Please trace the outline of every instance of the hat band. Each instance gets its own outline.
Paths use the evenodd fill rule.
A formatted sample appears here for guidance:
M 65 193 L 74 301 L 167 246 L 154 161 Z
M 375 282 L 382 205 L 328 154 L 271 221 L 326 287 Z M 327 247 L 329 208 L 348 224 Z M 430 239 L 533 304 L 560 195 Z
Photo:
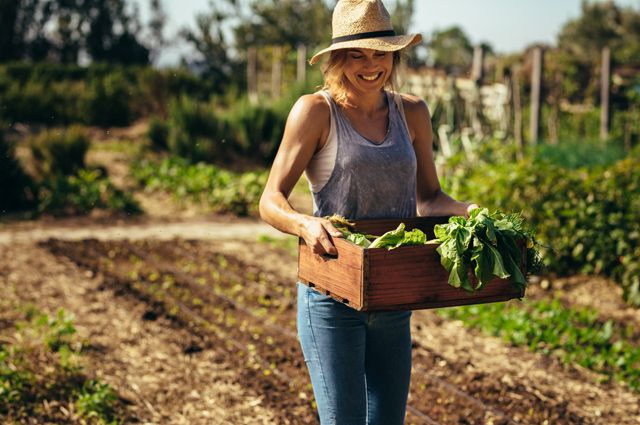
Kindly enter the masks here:
M 372 38 L 381 37 L 395 36 L 396 34 L 394 30 L 386 30 L 380 31 L 367 32 L 356 34 L 338 37 L 332 39 L 332 44 L 348 41 L 364 39 Z

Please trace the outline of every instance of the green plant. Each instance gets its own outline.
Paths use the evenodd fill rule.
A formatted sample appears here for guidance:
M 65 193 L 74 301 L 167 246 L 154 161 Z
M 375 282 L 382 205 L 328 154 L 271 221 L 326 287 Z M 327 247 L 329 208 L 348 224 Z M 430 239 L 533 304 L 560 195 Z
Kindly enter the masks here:
M 117 411 L 118 399 L 113 391 L 108 385 L 95 380 L 88 379 L 83 373 L 81 359 L 81 344 L 75 335 L 74 319 L 61 308 L 53 317 L 34 308 L 26 308 L 24 314 L 25 320 L 16 323 L 16 332 L 0 344 L 0 418 L 21 423 L 32 422 L 57 422 L 64 419 L 45 407 L 50 403 L 54 402 L 70 411 L 69 404 L 74 403 L 81 418 L 88 424 L 118 424 Z M 24 308 L 4 303 L 3 308 L 23 309 Z
M 147 136 L 151 143 L 151 147 L 156 150 L 161 151 L 165 151 L 168 147 L 168 127 L 166 123 L 156 116 L 152 116 L 149 121 L 149 124 L 147 132 Z
M 443 182 L 446 191 L 459 199 L 473 200 L 488 208 L 522 212 L 523 216 L 536 231 L 541 247 L 541 253 L 548 271 L 564 275 L 577 272 L 602 274 L 613 278 L 622 284 L 627 301 L 640 307 L 640 282 L 635 272 L 640 266 L 640 258 L 637 254 L 640 241 L 640 197 L 634 195 L 640 192 L 640 170 L 637 166 L 640 150 L 634 150 L 624 159 L 607 166 L 582 167 L 575 169 L 563 167 L 541 157 L 528 156 L 523 160 L 503 159 L 493 160 L 496 156 L 483 155 L 473 163 L 461 161 L 451 166 Z
M 257 210 L 257 205 L 266 181 L 267 175 L 266 171 L 261 171 L 241 173 L 234 173 L 212 165 L 201 163 L 191 164 L 184 158 L 171 157 L 158 163 L 146 160 L 135 162 L 131 168 L 132 175 L 139 185 L 150 191 L 159 190 L 171 193 L 180 200 L 186 198 L 196 202 L 204 202 L 217 212 L 224 212 L 242 216 L 255 214 Z
M 90 142 L 83 128 L 78 126 L 74 126 L 64 129 L 57 129 L 45 130 L 29 141 L 30 148 L 38 169 L 43 176 L 48 177 L 59 175 L 63 175 L 67 176 L 75 173 L 85 166 L 85 156 L 90 146 Z
M 437 312 L 446 318 L 462 320 L 468 326 L 480 328 L 484 332 L 501 337 L 506 341 L 517 346 L 527 346 L 530 350 L 558 356 L 567 364 L 575 363 L 604 375 L 628 383 L 632 389 L 640 392 L 640 348 L 627 340 L 634 334 L 632 329 L 620 326 L 611 321 L 602 321 L 595 310 L 583 308 L 565 308 L 558 299 L 537 301 L 510 303 L 500 303 L 442 309 Z
M 114 409 L 114 404 L 117 398 L 111 387 L 107 384 L 94 380 L 86 380 L 81 389 L 77 394 L 76 405 L 79 413 L 84 417 L 88 419 L 97 419 L 103 422 L 113 423 L 115 414 Z
M 25 173 L 21 165 L 15 156 L 13 144 L 6 140 L 3 131 L 0 127 L 0 215 L 9 211 L 14 211 L 28 208 L 33 206 L 35 189 L 34 184 L 30 177 Z
M 44 181 L 40 187 L 38 211 L 42 213 L 49 213 L 57 216 L 87 214 L 94 209 L 103 209 L 130 214 L 137 214 L 142 211 L 131 195 L 116 188 L 110 180 L 102 175 L 100 170 L 85 170 L 79 170 L 77 176 L 60 176 Z

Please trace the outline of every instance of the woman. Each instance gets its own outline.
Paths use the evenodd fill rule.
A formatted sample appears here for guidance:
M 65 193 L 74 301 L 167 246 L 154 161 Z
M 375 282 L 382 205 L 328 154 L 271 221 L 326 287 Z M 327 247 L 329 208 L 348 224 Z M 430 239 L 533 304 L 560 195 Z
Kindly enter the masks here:
M 441 190 L 434 165 L 430 119 L 426 104 L 415 96 L 393 94 L 384 88 L 393 86 L 400 51 L 421 41 L 421 35 L 395 35 L 386 9 L 380 0 L 340 0 L 335 7 L 332 20 L 333 40 L 331 46 L 317 53 L 310 61 L 313 65 L 322 56 L 329 56 L 324 70 L 325 88 L 318 93 L 302 96 L 293 107 L 288 118 L 281 145 L 273 164 L 260 204 L 261 217 L 278 230 L 301 237 L 318 254 L 337 254 L 331 239 L 342 236 L 325 217 L 336 213 L 351 219 L 386 218 L 405 218 L 420 215 L 465 215 L 476 205 L 455 201 Z M 404 422 L 411 367 L 410 311 L 367 313 L 357 311 L 298 283 L 298 332 L 311 379 L 321 423 L 345 425 L 396 425 Z M 313 193 L 314 217 L 296 212 L 286 200 L 303 172 L 307 175 Z

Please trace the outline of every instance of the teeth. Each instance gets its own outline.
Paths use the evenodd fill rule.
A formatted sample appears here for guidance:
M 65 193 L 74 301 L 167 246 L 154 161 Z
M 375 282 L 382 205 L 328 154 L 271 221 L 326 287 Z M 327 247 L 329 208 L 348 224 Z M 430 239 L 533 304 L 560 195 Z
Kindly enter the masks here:
M 381 74 L 377 73 L 379 74 L 375 74 L 371 76 L 369 76 L 361 75 L 362 78 L 368 81 L 372 81 L 376 80 L 379 76 Z

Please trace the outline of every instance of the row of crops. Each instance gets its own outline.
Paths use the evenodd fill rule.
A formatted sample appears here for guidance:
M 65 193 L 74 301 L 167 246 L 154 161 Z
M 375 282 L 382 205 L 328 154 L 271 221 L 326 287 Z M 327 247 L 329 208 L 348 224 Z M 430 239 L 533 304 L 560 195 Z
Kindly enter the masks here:
M 70 258 L 80 266 L 105 276 L 105 281 L 120 291 L 124 290 L 151 303 L 162 314 L 166 314 L 208 338 L 214 345 L 223 347 L 239 372 L 239 380 L 243 386 L 257 392 L 269 391 L 268 406 L 281 414 L 283 423 L 315 423 L 311 407 L 313 398 L 295 332 L 295 286 L 290 282 L 283 282 L 281 277 L 218 251 L 215 244 L 189 241 L 151 242 L 103 242 L 88 240 L 80 242 L 49 241 L 44 245 L 53 253 Z M 413 345 L 414 374 L 407 423 L 430 423 L 429 418 L 445 423 L 457 423 L 462 417 L 480 424 L 490 416 L 495 424 L 508 424 L 510 418 L 518 416 L 537 423 L 551 418 L 560 423 L 578 423 L 584 419 L 566 411 L 566 406 L 549 404 L 537 398 L 522 386 L 505 384 L 489 372 L 482 376 L 467 371 L 464 363 L 444 362 L 417 338 Z M 550 333 L 546 333 L 534 345 L 533 336 L 525 335 L 526 342 L 539 351 L 552 342 Z M 604 339 L 599 330 L 581 326 L 585 337 Z M 549 326 L 559 326 L 566 318 L 558 313 L 549 320 Z M 283 264 L 294 266 L 294 257 L 281 251 Z M 577 355 L 580 347 L 566 345 L 566 355 Z M 620 335 L 613 331 L 608 343 L 613 344 Z M 614 376 L 614 370 L 598 370 L 605 376 Z M 420 318 L 413 322 L 420 326 Z

